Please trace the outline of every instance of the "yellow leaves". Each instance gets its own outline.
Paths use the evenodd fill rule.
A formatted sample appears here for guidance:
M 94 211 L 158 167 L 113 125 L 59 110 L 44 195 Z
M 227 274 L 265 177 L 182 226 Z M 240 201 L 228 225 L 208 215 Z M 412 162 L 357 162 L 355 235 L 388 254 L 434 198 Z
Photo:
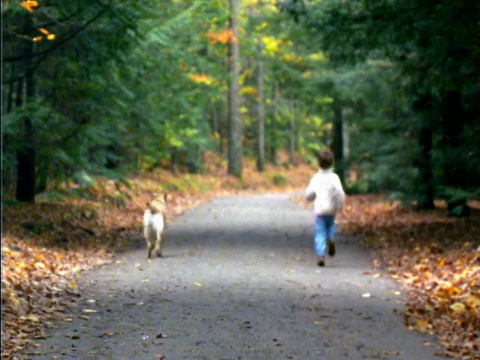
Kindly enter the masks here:
M 307 79 L 312 77 L 313 76 L 313 72 L 309 70 L 310 71 L 306 71 L 302 73 L 302 78 Z
M 446 259 L 447 258 L 443 257 L 438 261 L 437 266 L 437 267 L 441 268 L 442 267 L 445 265 Z
M 22 1 L 20 4 L 21 6 L 30 12 L 32 12 L 38 9 L 40 5 L 38 1 L 26 0 L 28 1 Z
M 244 86 L 240 91 L 240 95 L 255 96 L 257 93 L 257 88 L 253 86 Z
M 327 60 L 325 56 L 322 52 L 318 52 L 320 53 L 315 53 L 310 55 L 309 58 L 310 60 L 315 62 L 318 63 L 325 63 Z
M 479 217 L 473 217 L 467 222 L 447 218 L 442 207 L 436 211 L 421 213 L 403 207 L 398 203 L 383 201 L 382 197 L 361 196 L 350 197 L 343 216 L 348 219 L 342 228 L 344 232 L 362 236 L 366 244 L 378 250 L 378 257 L 382 259 L 383 265 L 387 267 L 389 275 L 406 286 L 408 297 L 407 309 L 405 315 L 406 324 L 409 328 L 434 333 L 442 338 L 445 346 L 453 352 L 468 357 L 473 349 L 478 352 L 480 341 L 477 335 L 479 323 L 480 299 L 480 255 L 474 248 L 479 245 L 471 239 L 477 239 L 480 228 Z M 445 245 L 446 238 L 451 245 Z
M 478 320 L 480 320 L 480 296 L 470 295 L 466 298 L 465 303 L 468 310 L 469 310 L 472 317 Z
M 445 298 L 451 298 L 461 293 L 461 290 L 450 282 L 448 281 L 444 281 L 439 284 L 437 289 L 434 294 L 438 297 Z
M 293 43 L 289 40 L 285 40 L 279 39 L 273 36 L 263 36 L 262 40 L 264 44 L 263 54 L 270 56 L 279 56 L 279 59 L 285 62 L 296 64 L 301 64 L 305 63 L 305 60 L 290 50 Z
M 20 316 L 21 321 L 22 320 L 25 320 L 33 322 L 38 323 L 41 321 L 38 317 L 32 314 L 26 316 L 24 315 Z
M 210 31 L 205 34 L 205 35 L 209 41 L 212 45 L 219 43 L 224 44 L 236 43 L 238 41 L 234 34 L 232 28 L 227 28 L 229 29 L 223 29 L 217 32 Z
M 466 308 L 464 304 L 460 302 L 453 303 L 455 304 L 450 305 L 450 309 L 453 311 L 453 315 L 463 314 L 466 310 Z
M 269 55 L 273 55 L 277 53 L 279 50 L 279 48 L 282 43 L 282 41 L 274 37 L 270 36 L 263 36 L 264 49 L 264 53 Z
M 36 262 L 34 265 L 35 267 L 39 269 L 44 269 L 42 270 L 46 269 L 46 267 L 44 263 L 42 262 Z
M 277 5 L 277 1 L 275 0 L 242 0 L 242 6 L 257 10 L 263 14 L 272 13 L 279 13 L 280 11 Z
M 88 250 L 91 244 L 97 243 L 85 229 L 95 226 L 100 230 L 101 224 L 97 223 L 88 225 L 87 223 L 98 220 L 81 216 L 79 219 L 86 222 L 82 224 L 77 220 L 67 216 L 82 208 L 65 203 L 61 204 L 38 204 L 4 208 L 5 220 L 3 224 L 2 255 L 2 319 L 5 319 L 2 335 L 6 334 L 6 339 L 18 339 L 16 344 L 9 343 L 9 352 L 13 353 L 26 344 L 20 334 L 30 334 L 25 340 L 42 337 L 42 325 L 62 317 L 62 313 L 78 296 L 77 285 L 73 278 L 78 271 L 88 269 L 91 264 L 100 262 L 102 252 Z M 77 238 L 83 245 L 82 250 L 59 250 L 57 239 L 66 239 L 69 248 Z M 21 227 L 27 221 L 33 226 Z M 30 228 L 41 229 L 34 233 Z
M 255 28 L 257 32 L 261 32 L 267 28 L 268 27 L 268 23 L 266 22 L 264 22 L 260 24 L 255 27 Z
M 469 295 L 459 300 L 449 306 L 450 311 L 450 316 L 453 318 L 457 318 L 461 316 L 465 317 L 469 317 L 475 319 L 475 320 L 479 319 L 480 313 L 479 315 L 480 307 L 480 297 L 473 295 Z
M 281 56 L 280 55 L 280 60 L 284 61 L 289 63 L 302 64 L 304 61 L 302 57 L 298 56 L 294 53 L 288 53 Z
M 50 33 L 47 29 L 43 28 L 39 28 L 38 31 L 45 35 L 47 40 L 52 41 L 56 38 L 55 34 Z M 44 38 L 44 36 L 37 36 L 33 38 L 32 41 L 37 42 L 42 41 Z
M 432 327 L 428 320 L 424 319 L 419 319 L 416 323 L 416 328 L 421 331 L 428 331 Z
M 215 79 L 206 74 L 188 74 L 188 77 L 193 81 L 196 83 L 208 85 L 211 85 L 215 83 Z
M 2 252 L 4 256 L 8 256 L 12 257 L 15 256 L 15 252 L 10 249 L 10 248 L 6 246 L 2 246 Z

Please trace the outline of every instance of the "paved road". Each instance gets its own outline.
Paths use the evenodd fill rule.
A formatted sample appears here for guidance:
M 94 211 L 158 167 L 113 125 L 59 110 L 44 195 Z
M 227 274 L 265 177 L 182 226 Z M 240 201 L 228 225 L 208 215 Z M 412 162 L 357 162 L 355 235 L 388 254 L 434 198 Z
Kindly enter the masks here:
M 83 289 L 79 306 L 73 309 L 72 320 L 51 331 L 35 359 L 259 359 L 335 360 L 340 359 L 437 359 L 435 346 L 424 346 L 426 342 L 434 343 L 433 339 L 409 330 L 402 323 L 402 296 L 394 283 L 385 277 L 375 277 L 376 271 L 371 270 L 369 254 L 357 247 L 354 240 L 339 235 L 337 239 L 337 257 L 327 259 L 326 268 L 316 268 L 312 242 L 313 216 L 310 211 L 288 200 L 288 194 L 219 198 L 200 206 L 177 218 L 167 231 L 163 258 L 147 261 L 144 247 L 123 254 L 113 265 L 85 274 L 79 283 Z

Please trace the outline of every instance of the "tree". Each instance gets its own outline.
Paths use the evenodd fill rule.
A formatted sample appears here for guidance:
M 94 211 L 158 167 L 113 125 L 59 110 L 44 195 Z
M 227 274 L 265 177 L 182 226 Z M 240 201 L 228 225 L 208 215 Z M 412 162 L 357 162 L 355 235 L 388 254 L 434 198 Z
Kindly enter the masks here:
M 334 116 L 333 125 L 333 134 L 332 149 L 335 155 L 335 170 L 343 184 L 346 179 L 345 170 L 345 165 L 344 142 L 344 125 L 345 127 L 343 116 L 344 109 L 339 99 L 335 97 L 332 104 Z
M 257 162 L 257 168 L 259 172 L 263 172 L 265 169 L 265 119 L 264 96 L 264 72 L 263 51 L 263 38 L 260 34 L 258 37 L 258 50 L 257 73 L 257 87 L 258 91 L 257 100 Z
M 230 60 L 229 58 L 230 70 L 229 97 L 229 124 L 228 173 L 238 177 L 242 177 L 242 122 L 240 114 L 240 99 L 239 90 L 240 61 L 239 40 L 239 5 L 238 0 L 229 0 L 231 15 L 231 22 L 232 40 L 230 44 Z
M 480 55 L 475 34 L 479 32 L 480 4 L 466 0 L 444 1 L 423 0 L 414 4 L 401 0 L 386 2 L 374 2 L 363 0 L 345 2 L 337 1 L 307 3 L 299 0 L 284 2 L 284 9 L 303 19 L 306 26 L 317 31 L 315 36 L 334 64 L 351 64 L 369 60 L 386 58 L 393 62 L 410 84 L 405 88 L 409 95 L 410 116 L 416 119 L 417 143 L 424 156 L 427 152 L 441 154 L 436 162 L 423 161 L 416 164 L 420 169 L 419 175 L 427 179 L 432 174 L 438 174 L 435 180 L 437 195 L 441 195 L 441 186 L 449 189 L 474 187 L 479 177 L 478 171 L 467 173 L 467 169 L 472 169 L 471 164 L 478 163 L 472 156 L 477 149 L 471 145 L 468 134 L 478 126 L 479 114 L 473 105 L 472 98 L 478 98 L 479 80 L 478 62 Z M 468 213 L 466 198 L 454 200 L 447 196 L 451 213 Z M 430 205 L 432 186 L 426 186 L 422 197 L 427 200 L 425 204 Z M 429 99 L 430 107 L 427 111 L 433 116 L 418 116 L 420 110 L 425 115 L 425 110 L 424 99 Z M 432 151 L 429 151 L 430 132 L 433 136 Z M 425 168 L 433 165 L 437 166 L 435 171 Z
M 75 138 L 79 128 L 87 126 L 91 119 L 82 116 L 88 108 L 85 103 L 75 111 L 70 112 L 74 107 L 58 99 L 62 95 L 59 89 L 64 81 L 58 76 L 63 70 L 78 71 L 67 88 L 78 96 L 80 91 L 73 91 L 72 85 L 84 74 L 93 74 L 92 68 L 99 70 L 102 63 L 105 68 L 123 50 L 125 50 L 130 38 L 128 30 L 134 31 L 134 14 L 138 7 L 108 3 L 103 4 L 96 1 L 50 2 L 46 4 L 35 1 L 24 1 L 20 3 L 9 3 L 2 4 L 4 27 L 3 37 L 4 41 L 3 66 L 4 73 L 9 75 L 5 81 L 10 84 L 18 83 L 17 90 L 14 94 L 12 85 L 7 89 L 9 102 L 4 115 L 3 128 L 6 142 L 3 149 L 7 154 L 7 167 L 17 166 L 16 198 L 21 201 L 33 202 L 36 191 L 45 187 L 47 168 L 56 162 L 51 159 L 60 154 L 58 150 L 62 147 L 68 147 L 67 141 Z M 109 37 L 108 47 L 105 46 L 104 37 L 105 33 L 122 34 Z M 83 58 L 79 58 L 79 53 L 85 54 L 85 49 L 90 49 Z M 11 156 L 16 151 L 17 157 Z

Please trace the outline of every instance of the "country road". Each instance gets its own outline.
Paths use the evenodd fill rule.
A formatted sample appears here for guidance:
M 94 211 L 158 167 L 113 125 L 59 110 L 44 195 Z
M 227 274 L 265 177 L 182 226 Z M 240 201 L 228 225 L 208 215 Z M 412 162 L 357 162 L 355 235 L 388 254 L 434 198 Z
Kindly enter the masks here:
M 33 359 L 166 359 L 299 359 L 331 360 L 344 359 L 441 359 L 436 348 L 434 339 L 407 329 L 403 324 L 401 314 L 403 310 L 401 289 L 390 279 L 371 269 L 369 254 L 356 245 L 356 240 L 337 235 L 337 256 L 328 259 L 325 268 L 316 267 L 312 241 L 313 216 L 310 211 L 291 201 L 285 193 L 258 196 L 242 196 L 218 198 L 197 207 L 177 218 L 168 228 L 165 237 L 164 258 L 146 259 L 146 251 L 143 245 L 119 256 L 114 264 L 84 274 L 78 281 L 82 294 L 77 307 L 72 309 L 72 321 L 52 329 Z

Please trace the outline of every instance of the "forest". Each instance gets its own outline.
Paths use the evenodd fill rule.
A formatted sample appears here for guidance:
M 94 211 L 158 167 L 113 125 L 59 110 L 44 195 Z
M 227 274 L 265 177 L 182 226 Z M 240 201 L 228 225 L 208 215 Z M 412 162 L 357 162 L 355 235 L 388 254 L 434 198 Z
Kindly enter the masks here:
M 465 1 L 421 1 L 411 6 L 405 1 L 384 2 L 352 1 L 243 1 L 239 9 L 224 1 L 98 2 L 4 2 L 2 117 L 2 174 L 4 194 L 14 192 L 17 200 L 32 202 L 36 196 L 72 178 L 81 180 L 95 175 L 121 180 L 126 174 L 157 168 L 180 168 L 192 172 L 203 172 L 202 154 L 209 149 L 227 156 L 229 173 L 241 177 L 241 157 L 254 157 L 261 172 L 267 162 L 275 163 L 277 150 L 287 149 L 291 162 L 310 161 L 321 147 L 331 146 L 337 156 L 337 170 L 351 192 L 389 192 L 422 208 L 432 208 L 437 197 L 448 201 L 452 215 L 468 215 L 467 200 L 478 198 L 480 181 L 478 4 Z
M 275 185 L 294 184 L 295 169 L 307 165 L 316 167 L 315 156 L 323 148 L 332 148 L 336 158 L 335 167 L 349 196 L 382 195 L 412 211 L 433 211 L 445 205 L 444 221 L 465 221 L 476 228 L 480 195 L 480 2 L 464 0 L 380 0 L 166 0 L 158 1 L 108 0 L 2 1 L 2 220 L 19 209 L 72 197 L 88 199 L 97 181 L 112 184 L 120 199 L 108 201 L 124 205 L 134 177 L 149 176 L 160 170 L 174 177 L 163 189 L 182 192 L 186 179 L 212 174 L 211 157 L 219 159 L 214 171 L 221 169 L 245 188 L 251 179 L 266 173 Z M 469 295 L 478 311 L 478 265 L 476 265 Z M 475 256 L 471 263 L 478 263 L 478 232 L 467 246 Z M 478 329 L 478 314 L 469 326 Z M 268 172 L 269 166 L 278 169 L 274 175 Z

